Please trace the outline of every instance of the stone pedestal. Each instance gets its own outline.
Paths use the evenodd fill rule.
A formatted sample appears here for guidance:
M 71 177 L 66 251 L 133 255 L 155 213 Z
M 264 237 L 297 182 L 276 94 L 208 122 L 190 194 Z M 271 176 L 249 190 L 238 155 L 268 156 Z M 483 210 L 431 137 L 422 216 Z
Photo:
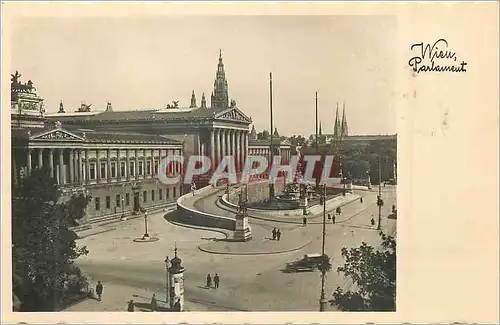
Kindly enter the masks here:
M 248 217 L 245 211 L 240 211 L 236 214 L 235 218 L 236 220 L 234 234 L 234 240 L 237 241 L 247 241 L 251 239 L 252 238 L 250 224 L 249 226 Z

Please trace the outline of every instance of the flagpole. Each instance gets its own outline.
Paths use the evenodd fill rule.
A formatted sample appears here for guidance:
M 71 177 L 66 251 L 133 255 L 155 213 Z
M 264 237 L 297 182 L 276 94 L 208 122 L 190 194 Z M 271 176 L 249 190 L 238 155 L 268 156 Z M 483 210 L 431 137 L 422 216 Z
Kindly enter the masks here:
M 273 147 L 273 108 L 272 104 L 273 104 L 272 83 L 272 74 L 270 71 L 269 75 L 270 87 L 270 153 L 271 167 L 273 160 L 274 156 Z M 269 184 L 269 202 L 271 202 L 273 198 L 274 194 L 274 188 L 273 179 Z M 271 175 L 267 176 L 270 177 Z

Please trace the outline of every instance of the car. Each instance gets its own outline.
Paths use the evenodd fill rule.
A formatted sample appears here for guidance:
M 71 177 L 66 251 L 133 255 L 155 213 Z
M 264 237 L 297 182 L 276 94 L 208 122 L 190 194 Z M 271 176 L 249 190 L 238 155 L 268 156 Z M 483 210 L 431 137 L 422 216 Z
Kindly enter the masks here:
M 322 259 L 322 255 L 318 253 L 314 253 L 312 254 L 305 254 L 302 259 L 297 260 L 286 265 L 286 269 L 290 271 L 301 272 L 311 272 L 318 269 L 318 267 L 321 263 Z

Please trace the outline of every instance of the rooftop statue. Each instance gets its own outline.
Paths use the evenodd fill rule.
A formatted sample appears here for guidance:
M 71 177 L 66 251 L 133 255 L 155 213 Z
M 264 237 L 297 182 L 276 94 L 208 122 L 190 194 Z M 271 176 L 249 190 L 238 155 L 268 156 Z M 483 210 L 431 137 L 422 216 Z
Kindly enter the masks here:
M 167 104 L 167 107 L 165 108 L 178 108 L 178 104 L 179 102 L 178 100 L 176 101 L 172 101 L 173 105 Z
M 36 92 L 36 88 L 33 85 L 33 83 L 30 79 L 26 84 L 22 84 L 19 80 L 22 75 L 17 71 L 16 70 L 15 74 L 11 74 L 11 89 L 13 92 L 17 92 L 34 93 L 35 90 Z

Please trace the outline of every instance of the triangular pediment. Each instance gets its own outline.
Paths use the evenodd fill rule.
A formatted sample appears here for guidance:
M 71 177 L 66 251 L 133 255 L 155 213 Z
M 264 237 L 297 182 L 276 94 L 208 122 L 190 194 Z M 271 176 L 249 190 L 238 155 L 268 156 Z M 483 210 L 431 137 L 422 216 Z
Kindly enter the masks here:
M 69 131 L 62 129 L 56 129 L 51 130 L 38 134 L 36 134 L 30 137 L 30 140 L 57 141 L 82 141 L 86 140 L 84 138 Z
M 252 120 L 236 107 L 234 107 L 225 110 L 216 114 L 215 117 L 216 119 L 223 120 L 238 121 L 243 122 L 250 123 L 253 121 Z

